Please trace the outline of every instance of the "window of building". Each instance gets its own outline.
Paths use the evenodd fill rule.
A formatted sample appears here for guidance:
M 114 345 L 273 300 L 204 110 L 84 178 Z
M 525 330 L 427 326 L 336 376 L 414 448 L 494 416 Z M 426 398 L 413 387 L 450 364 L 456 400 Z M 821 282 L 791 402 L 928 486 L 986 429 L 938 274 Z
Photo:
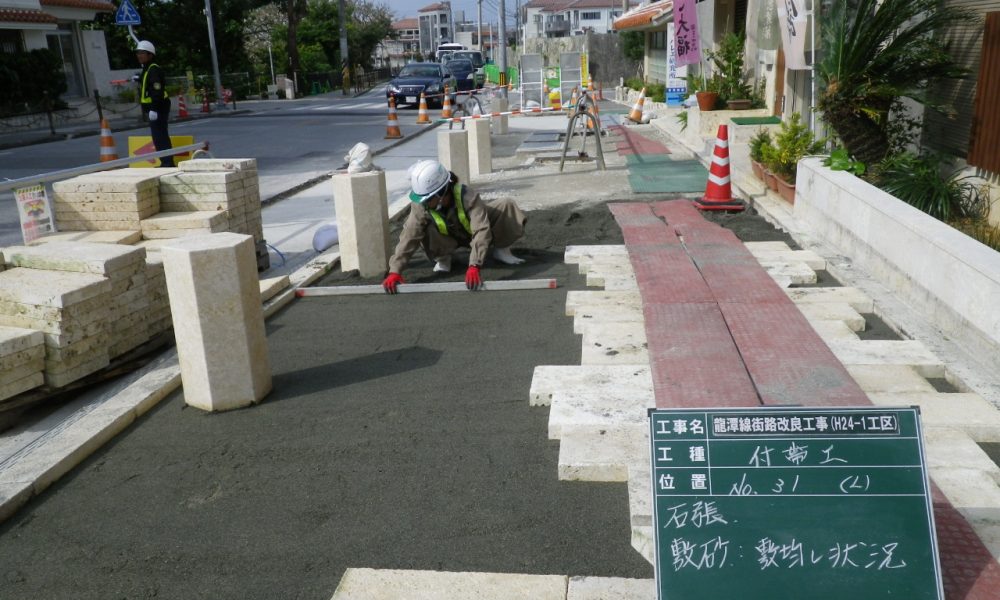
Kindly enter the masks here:
M 650 33 L 650 49 L 666 49 L 666 31 L 655 31 Z
M 440 22 L 443 23 L 447 23 L 448 21 L 448 15 L 446 14 L 441 14 L 440 17 Z
M 20 31 L 16 30 L 8 30 L 0 29 L 0 53 L 13 54 L 23 51 L 23 43 Z
M 594 11 L 585 11 L 580 13 L 580 18 L 583 20 L 599 20 L 601 16 L 600 12 Z

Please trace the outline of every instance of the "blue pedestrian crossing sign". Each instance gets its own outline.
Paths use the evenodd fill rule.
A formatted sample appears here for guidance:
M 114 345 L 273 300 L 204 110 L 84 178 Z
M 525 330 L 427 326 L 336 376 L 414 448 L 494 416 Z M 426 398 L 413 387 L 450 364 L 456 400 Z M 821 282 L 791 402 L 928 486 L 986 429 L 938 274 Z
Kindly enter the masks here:
M 141 19 L 139 13 L 129 0 L 122 0 L 122 2 L 115 14 L 115 21 L 117 25 L 137 25 L 141 24 Z

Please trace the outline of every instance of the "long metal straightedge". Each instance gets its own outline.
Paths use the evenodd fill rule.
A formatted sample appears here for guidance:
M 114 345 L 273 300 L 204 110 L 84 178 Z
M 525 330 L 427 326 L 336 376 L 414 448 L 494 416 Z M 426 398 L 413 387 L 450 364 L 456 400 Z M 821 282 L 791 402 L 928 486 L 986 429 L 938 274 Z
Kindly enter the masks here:
M 361 285 L 353 286 L 308 287 L 296 290 L 296 297 L 317 296 L 350 295 L 381 294 L 386 293 L 381 285 Z M 481 290 L 486 291 L 493 291 L 539 289 L 554 289 L 558 288 L 556 279 L 530 279 L 528 280 L 510 280 L 488 281 L 483 283 Z M 442 282 L 432 283 L 398 284 L 397 289 L 398 293 L 420 293 L 437 292 L 468 291 L 464 282 Z

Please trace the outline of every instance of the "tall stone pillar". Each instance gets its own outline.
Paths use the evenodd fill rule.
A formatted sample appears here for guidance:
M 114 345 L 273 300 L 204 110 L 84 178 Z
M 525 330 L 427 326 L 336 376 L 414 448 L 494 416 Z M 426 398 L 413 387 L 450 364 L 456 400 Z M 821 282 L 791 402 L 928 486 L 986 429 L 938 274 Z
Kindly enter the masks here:
M 493 127 L 493 133 L 497 135 L 504 135 L 508 133 L 508 116 L 504 115 L 505 116 L 495 117 L 492 119 Z M 509 104 L 507 98 L 497 96 L 493 99 L 491 107 L 491 112 L 507 112 Z
M 339 173 L 332 176 L 339 239 L 341 268 L 344 272 L 357 269 L 362 277 L 374 277 L 386 273 L 389 255 L 389 228 L 387 195 L 385 173 L 379 170 L 361 173 Z
M 467 130 L 443 130 L 438 132 L 438 153 L 439 161 L 448 169 L 457 175 L 461 183 L 470 184 L 469 138 Z
M 260 402 L 271 389 L 272 381 L 257 272 L 254 242 L 251 236 L 231 232 L 176 238 L 161 247 L 175 334 L 185 400 L 188 405 L 208 411 L 221 411 L 244 407 Z
M 470 154 L 470 172 L 473 177 L 485 175 L 492 172 L 492 156 L 490 132 L 491 128 L 489 120 L 483 119 L 475 119 L 468 122 Z

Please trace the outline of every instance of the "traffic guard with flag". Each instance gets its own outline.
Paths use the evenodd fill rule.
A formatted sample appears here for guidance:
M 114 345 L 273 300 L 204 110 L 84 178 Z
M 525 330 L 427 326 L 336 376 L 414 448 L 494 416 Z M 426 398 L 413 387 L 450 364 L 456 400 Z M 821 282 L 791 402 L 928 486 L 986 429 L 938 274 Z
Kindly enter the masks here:
M 742 211 L 745 207 L 743 202 L 732 197 L 728 137 L 728 125 L 720 124 L 718 131 L 717 138 L 713 153 L 711 166 L 704 196 L 694 201 L 694 205 L 701 210 L 715 210 Z

